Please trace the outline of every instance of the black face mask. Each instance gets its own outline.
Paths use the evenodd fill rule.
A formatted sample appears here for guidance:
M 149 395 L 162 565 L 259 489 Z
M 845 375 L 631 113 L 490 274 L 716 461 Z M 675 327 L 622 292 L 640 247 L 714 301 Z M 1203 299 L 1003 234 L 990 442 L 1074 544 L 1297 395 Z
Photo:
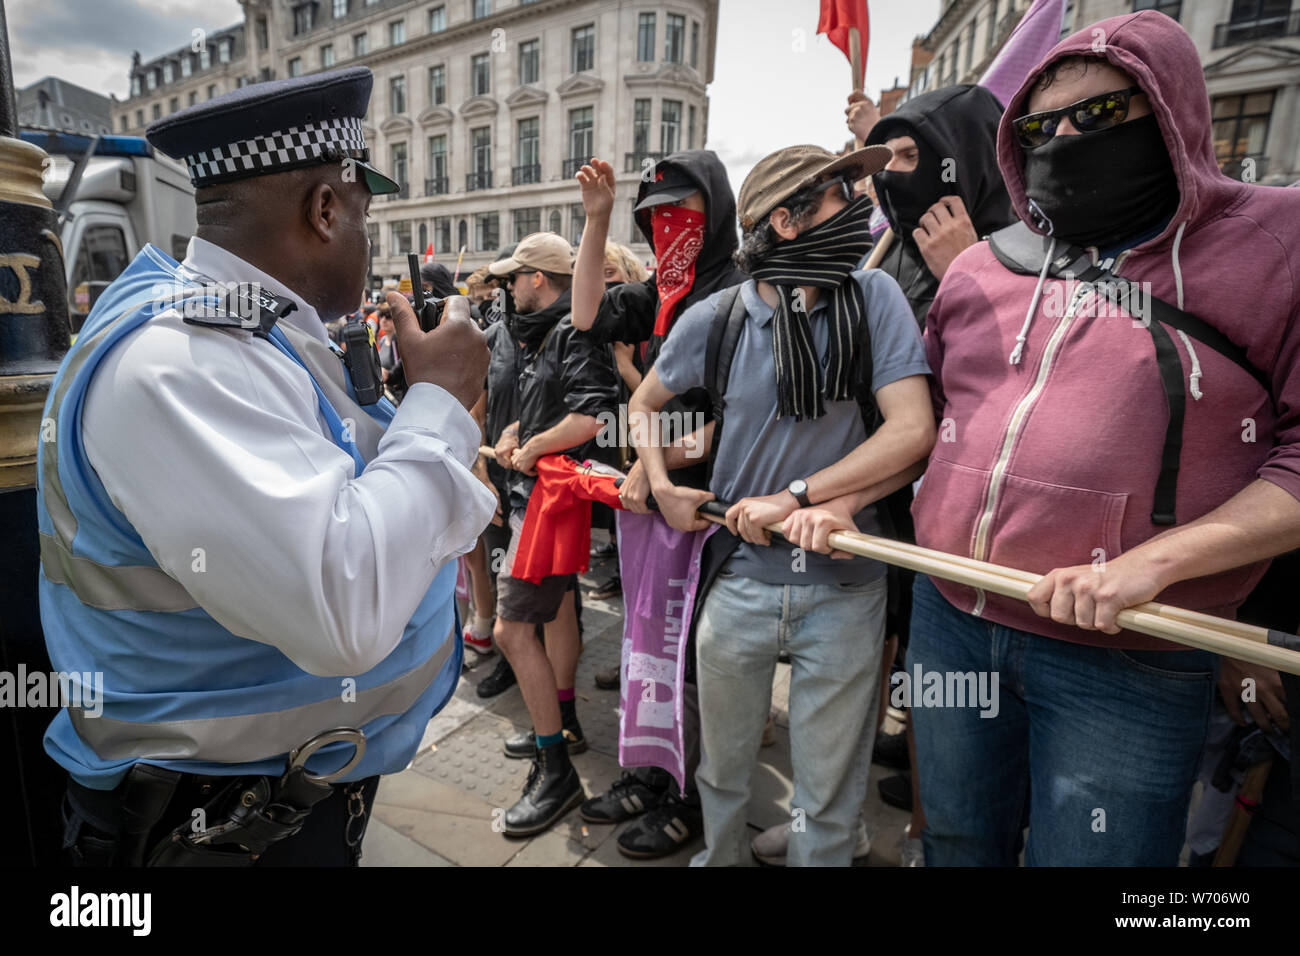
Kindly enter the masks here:
M 1035 225 L 1052 236 L 1077 245 L 1106 249 L 1149 232 L 1171 217 L 1181 199 L 1176 176 L 1154 113 L 1102 131 L 1054 137 L 1049 143 L 1025 153 L 1025 187 Z
M 917 139 L 918 160 L 916 168 L 910 172 L 882 171 L 873 175 L 873 181 L 878 199 L 895 235 L 904 240 L 911 241 L 912 232 L 918 228 L 921 217 L 943 196 L 956 193 L 955 183 L 943 182 L 939 158 Z

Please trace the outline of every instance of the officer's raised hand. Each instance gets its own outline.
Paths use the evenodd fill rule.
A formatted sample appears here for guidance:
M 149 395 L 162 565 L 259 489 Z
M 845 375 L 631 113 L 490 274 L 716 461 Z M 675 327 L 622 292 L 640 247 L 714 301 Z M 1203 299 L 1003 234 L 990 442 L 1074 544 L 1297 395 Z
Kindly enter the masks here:
M 410 303 L 399 293 L 389 292 L 387 298 L 396 332 L 398 350 L 402 360 L 408 384 L 427 382 L 440 386 L 455 396 L 466 409 L 472 408 L 482 394 L 490 356 L 483 333 L 471 319 L 468 300 L 462 296 L 449 297 L 446 301 L 442 319 L 437 328 L 427 333 L 423 332 Z

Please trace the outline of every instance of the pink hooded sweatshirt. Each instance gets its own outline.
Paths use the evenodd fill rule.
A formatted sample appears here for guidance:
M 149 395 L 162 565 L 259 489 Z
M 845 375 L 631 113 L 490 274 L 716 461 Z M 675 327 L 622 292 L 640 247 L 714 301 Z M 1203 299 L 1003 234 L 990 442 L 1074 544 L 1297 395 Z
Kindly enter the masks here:
M 1150 520 L 1169 411 L 1149 330 L 1073 283 L 1048 278 L 1036 295 L 1039 277 L 1009 272 L 983 241 L 963 252 L 947 271 L 929 314 L 925 338 L 941 432 L 912 511 L 920 545 L 1039 573 L 1116 557 L 1167 529 Z M 1176 501 L 1176 524 L 1186 524 L 1222 504 L 1259 477 L 1300 496 L 1300 191 L 1241 183 L 1220 173 L 1212 148 L 1209 100 L 1196 48 L 1181 27 L 1164 15 L 1149 11 L 1101 21 L 1068 38 L 1052 50 L 1007 106 L 998 135 L 998 159 L 1017 215 L 1029 223 L 1021 150 L 1008 120 L 1025 114 L 1029 90 L 1046 65 L 1069 55 L 1095 56 L 1094 39 L 1104 37 L 1104 58 L 1133 78 L 1148 96 L 1173 162 L 1182 199 L 1164 232 L 1121 255 L 1111 269 L 1126 280 L 1150 283 L 1151 294 L 1198 316 L 1239 345 L 1272 385 L 1268 395 L 1251 375 L 1210 347 L 1169 329 L 1185 375 L 1186 406 Z M 1062 640 L 1127 649 L 1177 649 L 1175 645 L 1126 630 L 1114 636 L 1056 624 L 1019 601 L 936 579 L 936 587 L 959 609 L 991 621 Z M 1231 618 L 1268 566 L 1263 562 L 1170 586 L 1156 600 Z M 1097 170 L 1099 176 L 1124 176 L 1124 168 Z M 1011 360 L 1021 334 L 1025 336 L 1017 363 Z

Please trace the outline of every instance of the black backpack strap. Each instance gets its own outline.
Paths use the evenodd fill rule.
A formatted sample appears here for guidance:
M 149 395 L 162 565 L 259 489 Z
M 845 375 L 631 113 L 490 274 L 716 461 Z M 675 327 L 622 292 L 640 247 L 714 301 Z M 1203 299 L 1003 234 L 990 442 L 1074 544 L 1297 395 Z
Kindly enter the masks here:
M 705 360 L 705 388 L 709 397 L 714 420 L 714 431 L 707 464 L 707 480 L 711 482 L 714 463 L 723 428 L 725 412 L 725 395 L 731 366 L 747 312 L 741 294 L 741 284 L 724 289 L 718 300 L 706 345 Z

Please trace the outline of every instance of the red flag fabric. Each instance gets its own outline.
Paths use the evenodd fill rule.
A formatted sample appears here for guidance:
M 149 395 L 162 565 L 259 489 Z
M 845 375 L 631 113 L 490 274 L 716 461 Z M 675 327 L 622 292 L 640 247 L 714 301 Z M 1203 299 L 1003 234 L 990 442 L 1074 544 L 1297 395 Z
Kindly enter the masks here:
M 859 78 L 864 87 L 869 30 L 867 0 L 821 0 L 819 21 L 816 33 L 825 34 L 833 45 L 840 49 L 851 62 L 849 31 L 853 27 L 859 31 L 863 70 L 863 76 Z
M 434 261 L 434 251 L 432 242 L 429 242 L 424 255 L 424 262 L 429 263 Z
M 577 461 L 565 455 L 549 455 L 539 459 L 536 466 L 538 480 L 530 496 L 510 577 L 538 584 L 546 576 L 586 572 L 589 565 L 591 506 L 593 500 L 621 509 L 616 475 L 584 471 Z

